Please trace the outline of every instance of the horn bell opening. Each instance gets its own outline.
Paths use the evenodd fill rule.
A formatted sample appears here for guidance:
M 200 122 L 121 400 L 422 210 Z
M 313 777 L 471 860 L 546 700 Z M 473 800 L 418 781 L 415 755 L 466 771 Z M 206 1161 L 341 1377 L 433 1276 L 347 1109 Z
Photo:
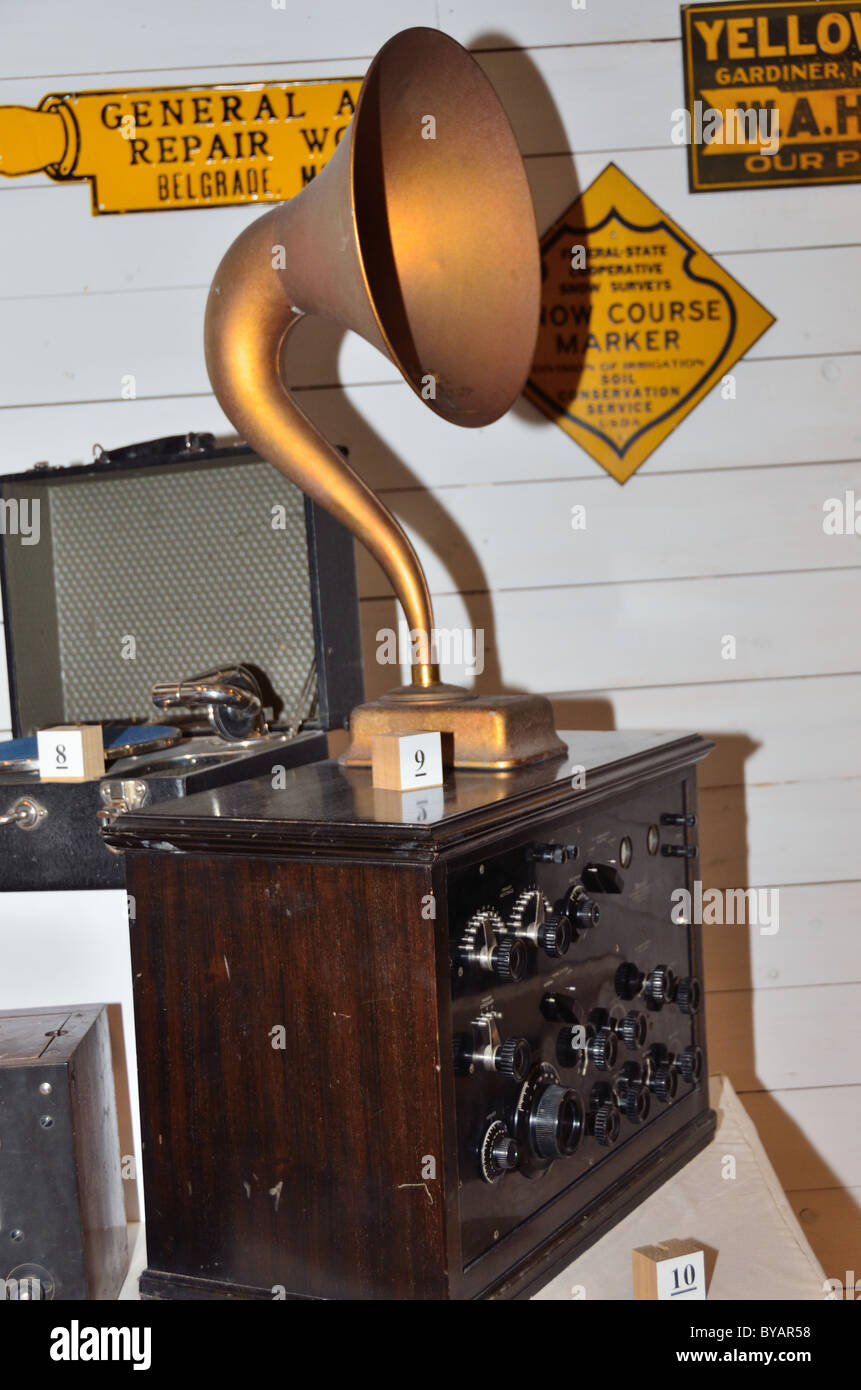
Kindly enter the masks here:
M 351 194 L 361 269 L 374 316 L 389 353 L 410 385 L 433 411 L 451 423 L 474 428 L 490 424 L 508 410 L 522 390 L 531 365 L 538 329 L 540 302 L 539 248 L 534 211 L 523 162 L 507 117 L 493 87 L 471 55 L 451 38 L 433 29 L 413 28 L 398 34 L 381 49 L 367 73 L 352 124 Z

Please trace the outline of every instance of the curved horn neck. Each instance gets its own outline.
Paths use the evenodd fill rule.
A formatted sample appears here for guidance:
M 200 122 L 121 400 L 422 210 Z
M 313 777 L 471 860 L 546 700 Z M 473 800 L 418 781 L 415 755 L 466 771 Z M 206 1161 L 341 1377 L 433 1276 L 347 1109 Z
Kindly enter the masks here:
M 432 659 L 433 610 L 426 579 L 414 548 L 396 519 L 299 408 L 282 381 L 278 363 L 284 338 L 306 313 L 320 313 L 355 330 L 386 352 L 366 297 L 349 224 L 338 232 L 338 219 L 306 216 L 316 200 L 331 199 L 332 181 L 321 176 L 295 199 L 252 223 L 232 244 L 219 266 L 207 302 L 205 329 L 206 366 L 217 398 L 236 430 L 252 447 L 360 539 L 387 575 L 403 608 L 415 645 L 412 684 L 426 687 L 437 683 L 440 675 Z M 348 205 L 341 216 L 349 218 Z

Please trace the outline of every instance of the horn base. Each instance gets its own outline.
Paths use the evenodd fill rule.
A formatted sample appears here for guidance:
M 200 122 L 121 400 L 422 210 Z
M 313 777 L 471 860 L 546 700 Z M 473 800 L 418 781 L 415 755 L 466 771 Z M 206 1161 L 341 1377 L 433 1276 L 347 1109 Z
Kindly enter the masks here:
M 344 766 L 370 766 L 372 761 L 372 740 L 375 735 L 439 732 L 443 735 L 444 763 L 458 768 L 502 771 L 567 755 L 568 749 L 555 732 L 552 706 L 544 696 L 521 694 L 476 697 L 458 687 L 440 686 L 436 698 L 410 699 L 411 687 L 405 687 L 405 696 L 396 691 L 353 709 L 350 720 L 351 745 L 338 761 Z

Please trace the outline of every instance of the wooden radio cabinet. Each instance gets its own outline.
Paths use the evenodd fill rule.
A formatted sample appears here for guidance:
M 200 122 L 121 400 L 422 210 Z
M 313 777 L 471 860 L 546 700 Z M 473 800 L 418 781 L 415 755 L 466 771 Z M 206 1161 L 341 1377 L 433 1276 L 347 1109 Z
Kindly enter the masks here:
M 715 1126 L 707 1103 L 700 929 L 671 921 L 671 895 L 697 876 L 695 765 L 713 745 L 693 734 L 580 733 L 567 735 L 571 756 L 506 774 L 456 771 L 441 788 L 403 794 L 373 789 L 370 772 L 325 761 L 114 817 L 107 838 L 126 850 L 135 985 L 148 1255 L 140 1291 L 149 1298 L 510 1299 L 533 1293 L 707 1143 Z

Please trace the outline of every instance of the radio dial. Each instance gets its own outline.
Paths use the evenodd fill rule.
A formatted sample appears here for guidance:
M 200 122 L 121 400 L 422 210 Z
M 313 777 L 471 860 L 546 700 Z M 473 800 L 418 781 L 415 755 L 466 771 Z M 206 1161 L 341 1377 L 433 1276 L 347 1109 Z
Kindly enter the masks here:
M 508 932 L 520 940 L 526 940 L 543 950 L 553 959 L 566 955 L 571 943 L 571 924 L 566 914 L 553 914 L 549 902 L 538 889 L 529 889 L 520 895 L 512 908 L 508 922 Z
M 502 980 L 520 981 L 525 976 L 528 966 L 527 950 L 521 941 L 506 933 L 505 923 L 499 913 L 488 906 L 477 911 L 469 920 L 460 941 L 458 953 L 461 961 L 495 974 Z
M 517 1167 L 520 1154 L 518 1143 L 510 1134 L 506 1126 L 500 1121 L 494 1121 L 487 1130 L 482 1141 L 480 1152 L 481 1174 L 483 1179 L 490 1184 L 498 1182 L 504 1175 Z
M 555 1159 L 570 1156 L 576 1151 L 582 1135 L 583 1125 L 583 1107 L 577 1092 L 561 1085 L 549 1084 L 539 1091 L 534 1101 L 529 1123 L 530 1138 L 534 1149 L 538 1156 L 545 1159 Z

